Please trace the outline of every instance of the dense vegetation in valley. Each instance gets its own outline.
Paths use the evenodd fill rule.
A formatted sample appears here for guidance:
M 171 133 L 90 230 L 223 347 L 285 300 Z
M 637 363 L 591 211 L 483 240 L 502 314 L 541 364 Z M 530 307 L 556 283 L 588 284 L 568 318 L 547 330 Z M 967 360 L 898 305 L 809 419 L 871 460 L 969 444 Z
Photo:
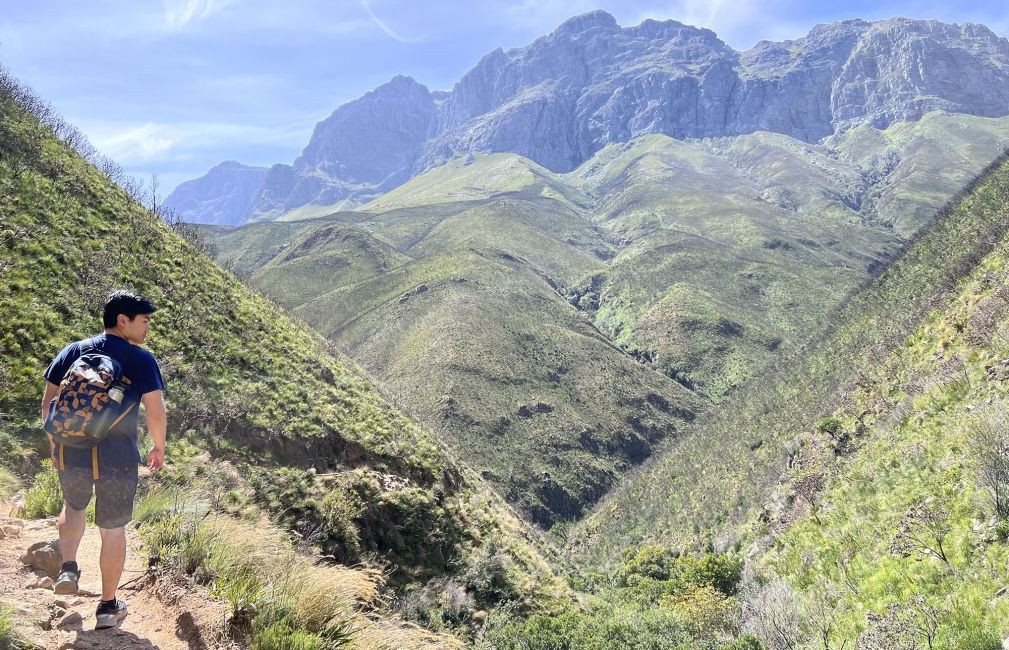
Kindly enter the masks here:
M 627 472 L 779 356 L 783 349 L 814 334 L 832 308 L 884 266 L 932 214 L 1006 145 L 1006 120 L 931 113 L 918 122 L 879 130 L 861 126 L 814 146 L 773 132 L 687 142 L 656 134 L 605 148 L 570 174 L 557 174 L 513 154 L 472 155 L 431 170 L 360 208 L 314 219 L 208 229 L 221 261 L 307 321 L 363 365 L 406 408 L 435 430 L 532 520 L 545 526 L 578 518 Z
M 37 474 L 25 508 L 35 514 L 53 514 L 51 471 L 38 472 L 46 450 L 37 419 L 42 373 L 49 360 L 65 343 L 100 331 L 100 308 L 109 289 L 126 286 L 149 296 L 159 307 L 148 345 L 160 360 L 166 382 L 171 440 L 168 469 L 144 488 L 146 492 L 181 491 L 190 499 L 248 522 L 264 516 L 294 534 L 300 545 L 347 565 L 365 563 L 385 572 L 362 568 L 362 580 L 377 585 L 386 577 L 391 591 L 442 627 L 438 612 L 445 593 L 453 593 L 452 627 L 466 630 L 475 611 L 512 600 L 537 609 L 566 598 L 567 590 L 535 547 L 535 537 L 476 475 L 450 458 L 428 431 L 395 408 L 347 357 L 216 265 L 199 250 L 203 242 L 183 225 L 169 226 L 140 203 L 136 184 L 116 185 L 122 174 L 109 162 L 98 159 L 101 169 L 73 148 L 92 155 L 82 137 L 5 73 L 0 86 L 0 376 L 0 458 L 5 496 Z M 283 617 L 254 628 L 269 637 L 271 626 L 324 636 L 326 622 Z M 373 598 L 367 607 L 406 639 L 410 630 Z M 177 519 L 149 522 L 180 544 L 185 539 Z M 221 592 L 235 596 L 236 609 L 247 595 L 230 588 L 225 570 Z

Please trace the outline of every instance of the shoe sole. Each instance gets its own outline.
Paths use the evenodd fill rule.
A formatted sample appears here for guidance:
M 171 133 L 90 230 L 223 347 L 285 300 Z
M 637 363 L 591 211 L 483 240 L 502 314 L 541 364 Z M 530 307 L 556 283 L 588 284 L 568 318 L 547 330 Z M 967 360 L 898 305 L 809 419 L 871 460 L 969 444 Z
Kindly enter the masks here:
M 54 593 L 57 595 L 78 595 L 79 591 L 78 583 L 73 581 L 60 581 L 55 584 L 54 589 Z
M 115 627 L 123 620 L 127 617 L 128 613 L 125 609 L 122 612 L 114 614 L 96 615 L 97 620 L 95 630 L 106 629 Z

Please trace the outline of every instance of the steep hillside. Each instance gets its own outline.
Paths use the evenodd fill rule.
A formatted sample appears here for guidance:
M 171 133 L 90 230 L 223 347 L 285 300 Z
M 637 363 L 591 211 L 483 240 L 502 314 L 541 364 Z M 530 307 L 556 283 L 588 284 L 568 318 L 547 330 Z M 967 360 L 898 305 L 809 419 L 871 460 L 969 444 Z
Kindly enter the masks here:
M 1005 196 L 1009 182 L 1009 165 L 1003 157 L 914 242 L 887 270 L 829 315 L 825 333 L 793 352 L 725 403 L 720 411 L 700 420 L 680 441 L 642 471 L 624 482 L 580 527 L 574 553 L 599 563 L 613 562 L 621 549 L 646 540 L 663 540 L 679 547 L 733 538 L 738 527 L 750 522 L 768 502 L 770 491 L 800 447 L 798 434 L 829 414 L 878 371 L 882 359 L 898 347 L 936 307 L 946 305 L 958 280 L 972 272 L 977 264 L 1006 234 Z M 850 427 L 862 433 L 866 413 L 858 412 Z
M 803 444 L 766 511 L 760 547 L 768 549 L 759 562 L 760 571 L 783 576 L 809 611 L 824 603 L 810 628 L 828 628 L 832 647 L 855 641 L 926 646 L 931 642 L 935 648 L 998 647 L 1009 634 L 1009 602 L 1002 591 L 1009 580 L 1009 510 L 1005 501 L 1008 428 L 1004 418 L 1009 395 L 1009 346 L 1006 339 L 1009 311 L 1009 239 L 990 233 L 996 247 L 955 288 L 940 309 L 929 312 L 905 339 L 864 367 L 857 384 L 849 389 L 838 406 L 818 427 L 808 420 L 800 437 Z M 1004 168 L 964 208 L 994 210 L 1004 229 L 1009 216 L 1004 204 L 1009 194 L 1009 175 Z M 802 640 L 802 630 L 789 629 L 788 633 Z
M 33 96 L 4 74 L 0 88 L 0 312 L 0 464 L 27 477 L 36 472 L 44 443 L 37 420 L 41 373 L 52 356 L 67 342 L 100 330 L 100 307 L 109 288 L 128 286 L 152 298 L 159 307 L 148 346 L 162 362 L 169 412 L 169 464 L 161 483 L 206 490 L 207 498 L 229 512 L 268 515 L 297 534 L 305 545 L 348 563 L 370 561 L 391 567 L 390 581 L 401 591 L 423 587 L 429 580 L 463 590 L 474 605 L 487 606 L 523 594 L 561 595 L 565 591 L 529 539 L 533 539 L 479 477 L 449 457 L 429 432 L 394 408 L 349 359 L 218 267 L 52 132 L 84 147 L 78 134 L 50 114 Z M 481 562 L 498 576 L 481 590 L 461 577 Z M 112 165 L 103 163 L 109 174 L 119 174 Z M 468 614 L 455 625 L 467 626 Z
M 338 286 L 356 282 L 390 270 L 408 262 L 411 258 L 375 238 L 362 229 L 338 222 L 315 228 L 295 240 L 254 274 L 252 282 L 284 306 L 293 307 L 304 303 Z

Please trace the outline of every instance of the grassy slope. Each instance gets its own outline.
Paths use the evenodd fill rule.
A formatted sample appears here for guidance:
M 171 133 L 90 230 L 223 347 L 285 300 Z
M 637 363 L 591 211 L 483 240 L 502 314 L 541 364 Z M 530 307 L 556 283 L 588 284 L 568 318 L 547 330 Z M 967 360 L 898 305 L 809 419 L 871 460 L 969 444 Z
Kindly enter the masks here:
M 299 314 L 328 334 L 392 389 L 432 428 L 448 430 L 464 457 L 510 485 L 535 486 L 544 471 L 534 463 L 512 479 L 506 450 L 480 451 L 508 409 L 490 409 L 484 402 L 502 387 L 487 379 L 503 361 L 533 372 L 525 381 L 505 387 L 513 408 L 536 402 L 555 388 L 542 369 L 541 344 L 531 346 L 500 332 L 534 330 L 537 319 L 563 334 L 572 318 L 571 309 L 553 296 L 550 284 L 624 351 L 706 397 L 719 401 L 779 354 L 781 345 L 806 338 L 838 303 L 902 246 L 881 208 L 898 195 L 916 211 L 933 209 L 936 196 L 950 196 L 967 174 L 993 155 L 1006 121 L 941 115 L 885 132 L 864 130 L 820 147 L 765 133 L 690 144 L 655 135 L 607 148 L 571 175 L 555 175 L 515 156 L 500 154 L 456 161 L 417 178 L 352 215 L 335 215 L 417 260 L 356 283 L 360 274 L 327 275 L 335 290 L 299 308 Z M 489 274 L 502 251 L 517 261 L 504 263 L 540 276 L 548 283 L 527 283 L 537 305 L 529 315 L 518 307 L 531 301 L 511 296 L 528 278 L 495 275 L 489 290 L 448 281 L 466 275 L 466 263 L 473 262 L 473 275 Z M 239 229 L 220 242 L 223 259 L 257 259 L 252 234 Z M 392 364 L 387 350 L 427 350 L 438 360 L 450 350 L 459 363 L 435 363 L 436 377 L 424 363 Z M 565 492 L 583 495 L 565 517 L 587 505 L 624 465 L 610 465 L 589 485 L 565 486 Z M 426 282 L 440 287 L 425 298 L 424 334 L 410 330 L 418 317 L 411 302 L 396 302 Z M 922 174 L 943 166 L 948 170 L 930 194 L 908 199 L 901 183 L 918 184 Z M 623 372 L 613 391 L 634 395 L 653 391 L 637 372 Z M 546 346 L 566 359 L 581 359 L 580 338 L 561 335 Z M 944 126 L 959 125 L 967 156 L 937 147 Z M 294 222 L 272 236 L 287 243 L 307 234 L 306 222 Z M 636 416 L 636 403 L 618 405 L 619 417 L 594 421 L 604 428 Z M 290 306 L 311 292 L 312 282 L 299 293 L 263 287 Z M 619 349 L 600 349 L 609 367 L 628 367 Z M 466 417 L 443 419 L 440 402 L 453 399 Z M 541 497 L 505 488 L 517 501 L 531 506 Z M 560 398 L 565 408 L 585 413 L 574 394 Z M 664 399 L 679 402 L 681 393 L 662 381 Z M 582 446 L 573 429 L 563 437 L 574 448 Z M 466 323 L 452 323 L 450 307 L 465 315 Z M 450 331 L 467 338 L 459 342 L 445 335 Z M 633 425 L 623 436 L 637 438 Z M 471 368 L 492 370 L 483 376 Z
M 685 546 L 706 542 L 745 523 L 760 509 L 785 465 L 785 443 L 825 415 L 830 414 L 846 393 L 877 365 L 882 355 L 900 343 L 950 291 L 952 282 L 970 272 L 1009 226 L 1004 217 L 1005 186 L 1009 181 L 1009 164 L 1003 163 L 916 241 L 895 263 L 829 317 L 826 334 L 797 351 L 729 401 L 723 409 L 699 423 L 682 441 L 619 487 L 581 526 L 575 552 L 596 562 L 611 562 L 622 547 L 649 539 Z
M 569 207 L 576 209 L 588 205 L 591 198 L 564 181 L 562 177 L 523 157 L 505 153 L 493 154 L 474 154 L 470 157 L 456 159 L 423 174 L 361 207 L 363 211 L 386 212 L 392 209 L 467 200 L 482 199 L 496 194 L 517 192 L 557 199 Z
M 775 538 L 761 564 L 789 579 L 808 601 L 827 590 L 838 595 L 832 609 L 834 643 L 853 640 L 870 627 L 866 612 L 885 614 L 888 607 L 923 611 L 913 600 L 920 597 L 938 613 L 940 642 L 947 647 L 968 647 L 965 634 L 982 629 L 1002 640 L 1009 632 L 1009 601 L 995 595 L 1009 580 L 1009 545 L 999 525 L 992 525 L 994 510 L 972 463 L 972 436 L 985 423 L 1003 428 L 1009 392 L 1004 371 L 1009 352 L 1006 336 L 1006 288 L 1009 284 L 1009 240 L 1004 239 L 961 285 L 951 304 L 928 315 L 903 343 L 866 369 L 864 378 L 835 413 L 850 433 L 860 429 L 853 455 L 836 456 L 823 440 L 811 436 L 796 463 L 828 474 L 826 489 L 816 497 L 815 517 L 803 502 L 785 508 L 784 519 L 802 515 L 784 534 Z M 943 510 L 945 562 L 932 554 L 892 552 L 902 521 L 914 505 L 925 501 Z M 1009 174 L 1003 173 L 999 182 L 1000 203 L 1009 195 Z M 789 474 L 779 493 L 786 502 L 797 470 Z
M 343 284 L 352 283 L 384 272 L 408 262 L 410 258 L 358 228 L 337 221 L 306 231 L 255 273 L 252 279 L 253 284 L 285 306 L 294 307 Z
M 862 226 L 857 215 L 841 201 L 857 179 L 851 170 L 821 154 L 795 153 L 796 141 L 769 134 L 757 134 L 720 142 L 724 150 L 652 135 L 627 146 L 616 145 L 601 152 L 573 174 L 585 185 L 594 186 L 601 199 L 592 217 L 616 240 L 626 242 L 609 267 L 598 293 L 597 325 L 624 346 L 647 354 L 657 368 L 718 401 L 772 358 L 780 342 L 796 338 L 865 278 L 868 266 L 895 251 L 900 242 L 886 232 Z
M 629 466 L 642 460 L 657 441 L 676 432 L 703 404 L 686 390 L 621 354 L 529 267 L 504 253 L 473 251 L 427 257 L 382 276 L 333 292 L 297 309 L 297 313 L 350 350 L 423 420 L 448 433 L 458 451 L 543 525 L 553 518 L 572 519 L 610 487 Z M 360 312 L 361 303 L 371 307 Z
M 910 239 L 948 200 L 951 192 L 969 182 L 983 164 L 1009 147 L 1009 118 L 989 118 L 934 112 L 925 115 L 919 122 L 897 124 L 882 132 L 866 127 L 854 129 L 827 143 L 827 147 L 839 160 L 856 163 L 870 180 L 877 180 L 863 199 L 863 212 L 867 220 L 890 227 L 900 236 Z M 889 173 L 884 176 L 879 174 L 888 168 Z
M 148 345 L 161 361 L 166 384 L 175 462 L 171 475 L 212 482 L 215 475 L 197 462 L 202 457 L 231 460 L 254 491 L 257 504 L 299 512 L 298 526 L 325 524 L 325 510 L 312 505 L 338 487 L 349 485 L 370 495 L 360 511 L 352 511 L 344 520 L 366 553 L 400 566 L 399 583 L 463 569 L 481 544 L 494 543 L 512 555 L 508 570 L 522 590 L 550 593 L 560 588 L 543 558 L 522 536 L 529 536 L 480 479 L 448 457 L 431 434 L 392 406 L 350 360 L 207 259 L 141 207 L 97 169 L 58 140 L 5 94 L 0 97 L 0 197 L 0 405 L 4 461 L 27 473 L 37 467 L 18 451 L 19 445 L 43 446 L 36 419 L 42 370 L 64 343 L 100 331 L 98 313 L 106 291 L 128 285 L 152 298 L 160 307 Z M 356 553 L 320 528 L 317 541 L 354 560 Z M 316 470 L 331 472 L 326 480 L 312 479 Z

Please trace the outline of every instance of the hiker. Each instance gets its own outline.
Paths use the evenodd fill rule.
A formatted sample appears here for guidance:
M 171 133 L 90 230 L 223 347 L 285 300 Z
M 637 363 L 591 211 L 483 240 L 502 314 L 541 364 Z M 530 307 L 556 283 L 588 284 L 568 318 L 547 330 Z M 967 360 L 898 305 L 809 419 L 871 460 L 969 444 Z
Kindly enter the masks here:
M 42 406 L 53 462 L 59 473 L 65 503 L 58 522 L 60 548 L 64 562 L 54 587 L 57 594 L 76 595 L 81 572 L 75 559 L 85 528 L 85 512 L 94 491 L 96 500 L 95 521 L 101 536 L 100 568 L 102 579 L 102 596 L 96 612 L 96 629 L 113 627 L 127 615 L 127 605 L 115 596 L 126 558 L 125 525 L 131 520 L 138 483 L 138 466 L 141 460 L 138 444 L 139 406 L 142 402 L 153 444 L 146 461 L 152 473 L 163 466 L 166 440 L 166 415 L 162 392 L 164 386 L 158 363 L 152 354 L 139 346 L 145 342 L 155 305 L 146 298 L 123 290 L 110 294 L 103 309 L 104 334 L 69 344 L 55 357 L 45 372 L 46 386 Z M 104 435 L 96 445 L 83 435 L 104 413 L 113 413 L 116 419 L 102 426 Z

